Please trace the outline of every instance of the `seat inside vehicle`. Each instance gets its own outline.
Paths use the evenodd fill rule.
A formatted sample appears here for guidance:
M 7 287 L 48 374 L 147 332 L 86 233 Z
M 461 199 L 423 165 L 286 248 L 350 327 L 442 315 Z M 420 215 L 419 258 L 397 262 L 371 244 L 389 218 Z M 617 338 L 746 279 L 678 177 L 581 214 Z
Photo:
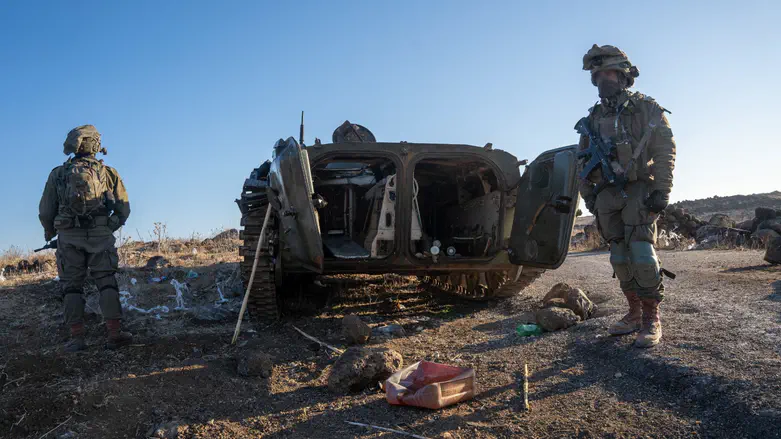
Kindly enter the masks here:
M 326 258 L 339 259 L 357 259 L 382 258 L 392 253 L 394 249 L 393 242 L 395 234 L 396 168 L 391 160 L 384 158 L 364 158 L 334 157 L 316 164 L 312 171 L 315 193 L 323 198 L 327 204 L 319 209 L 320 227 Z

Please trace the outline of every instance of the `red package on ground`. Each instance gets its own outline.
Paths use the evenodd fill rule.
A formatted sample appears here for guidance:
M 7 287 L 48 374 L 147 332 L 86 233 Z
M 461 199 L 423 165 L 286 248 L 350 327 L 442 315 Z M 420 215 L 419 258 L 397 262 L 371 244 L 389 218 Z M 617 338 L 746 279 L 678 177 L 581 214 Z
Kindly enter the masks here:
M 386 398 L 389 403 L 395 405 L 405 405 L 436 409 L 451 405 L 474 397 L 475 391 L 475 371 L 471 368 L 463 368 L 425 361 L 420 361 L 405 368 L 390 376 L 383 384 L 383 389 L 386 393 Z

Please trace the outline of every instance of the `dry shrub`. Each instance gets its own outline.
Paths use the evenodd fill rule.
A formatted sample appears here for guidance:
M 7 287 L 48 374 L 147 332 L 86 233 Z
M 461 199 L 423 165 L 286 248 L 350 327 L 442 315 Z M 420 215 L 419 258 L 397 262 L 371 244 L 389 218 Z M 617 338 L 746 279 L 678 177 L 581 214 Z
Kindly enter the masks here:
M 595 251 L 603 249 L 607 247 L 607 244 L 598 233 L 591 234 L 585 235 L 584 239 L 570 245 L 570 252 L 584 252 Z

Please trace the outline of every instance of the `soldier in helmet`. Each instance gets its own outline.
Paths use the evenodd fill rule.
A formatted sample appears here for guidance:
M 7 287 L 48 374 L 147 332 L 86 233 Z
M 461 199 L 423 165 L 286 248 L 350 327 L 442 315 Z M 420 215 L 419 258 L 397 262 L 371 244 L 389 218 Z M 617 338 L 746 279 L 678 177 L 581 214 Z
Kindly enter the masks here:
M 609 328 L 610 335 L 620 335 L 640 331 L 635 341 L 636 347 L 650 347 L 659 343 L 662 335 L 659 307 L 664 291 L 660 262 L 654 249 L 657 234 L 656 221 L 658 213 L 667 207 L 672 186 L 675 154 L 675 145 L 671 128 L 664 114 L 665 110 L 650 97 L 629 90 L 640 73 L 624 52 L 613 46 L 594 46 L 583 56 L 583 69 L 589 71 L 592 84 L 597 87 L 600 100 L 590 109 L 587 119 L 590 130 L 614 149 L 612 169 L 626 178 L 627 183 L 623 189 L 616 186 L 602 185 L 602 170 L 596 167 L 581 184 L 580 191 L 587 207 L 597 218 L 598 229 L 610 247 L 610 262 L 629 305 L 629 313 Z M 580 150 L 587 149 L 590 140 L 585 135 L 580 138 Z
M 115 276 L 118 266 L 118 256 L 113 233 L 125 223 L 130 213 L 130 207 L 126 190 L 117 171 L 96 158 L 98 151 L 106 155 L 106 150 L 102 147 L 100 134 L 93 125 L 82 125 L 70 131 L 64 143 L 65 155 L 74 154 L 64 164 L 53 169 L 48 177 L 39 206 L 39 218 L 44 229 L 45 238 L 48 242 L 58 235 L 57 259 L 61 280 L 64 284 L 63 295 L 65 322 L 70 325 L 71 338 L 64 347 L 66 352 L 75 352 L 85 349 L 85 338 L 83 286 L 89 270 L 99 291 L 101 309 L 108 333 L 107 348 L 114 349 L 131 342 L 133 336 L 120 330 L 121 310 L 117 280 Z

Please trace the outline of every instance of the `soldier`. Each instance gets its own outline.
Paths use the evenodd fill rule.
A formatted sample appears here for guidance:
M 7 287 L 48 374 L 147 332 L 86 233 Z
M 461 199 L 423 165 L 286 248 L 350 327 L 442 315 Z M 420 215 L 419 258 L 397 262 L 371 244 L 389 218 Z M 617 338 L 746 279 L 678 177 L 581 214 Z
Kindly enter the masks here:
M 64 143 L 65 155 L 75 154 L 63 164 L 53 169 L 48 177 L 39 206 L 39 217 L 44 229 L 46 242 L 58 236 L 57 261 L 64 285 L 63 295 L 65 322 L 70 325 L 71 338 L 64 347 L 65 352 L 74 352 L 86 349 L 85 341 L 83 285 L 89 269 L 99 290 L 101 311 L 105 320 L 108 336 L 106 348 L 115 349 L 132 341 L 132 335 L 120 330 L 121 309 L 117 280 L 115 276 L 118 266 L 118 256 L 113 233 L 125 223 L 130 213 L 130 206 L 124 185 L 117 171 L 95 158 L 98 151 L 106 155 L 106 149 L 101 147 L 100 134 L 93 125 L 82 125 L 70 131 Z
M 664 291 L 660 263 L 654 249 L 657 234 L 656 225 L 657 214 L 668 206 L 673 177 L 675 145 L 671 128 L 664 114 L 665 110 L 650 97 L 628 90 L 640 72 L 629 60 L 624 52 L 615 47 L 594 45 L 583 58 L 583 69 L 590 72 L 592 84 L 597 87 L 600 99 L 590 110 L 587 118 L 591 131 L 614 147 L 615 157 L 610 167 L 618 174 L 625 176 L 628 183 L 622 189 L 614 185 L 600 185 L 603 171 L 597 167 L 580 186 L 580 192 L 588 209 L 596 216 L 599 230 L 610 247 L 610 262 L 629 305 L 629 313 L 609 328 L 610 335 L 628 334 L 640 330 L 635 342 L 636 347 L 650 347 L 659 343 L 662 335 L 659 307 Z M 583 150 L 589 146 L 588 136 L 581 136 L 579 147 Z

